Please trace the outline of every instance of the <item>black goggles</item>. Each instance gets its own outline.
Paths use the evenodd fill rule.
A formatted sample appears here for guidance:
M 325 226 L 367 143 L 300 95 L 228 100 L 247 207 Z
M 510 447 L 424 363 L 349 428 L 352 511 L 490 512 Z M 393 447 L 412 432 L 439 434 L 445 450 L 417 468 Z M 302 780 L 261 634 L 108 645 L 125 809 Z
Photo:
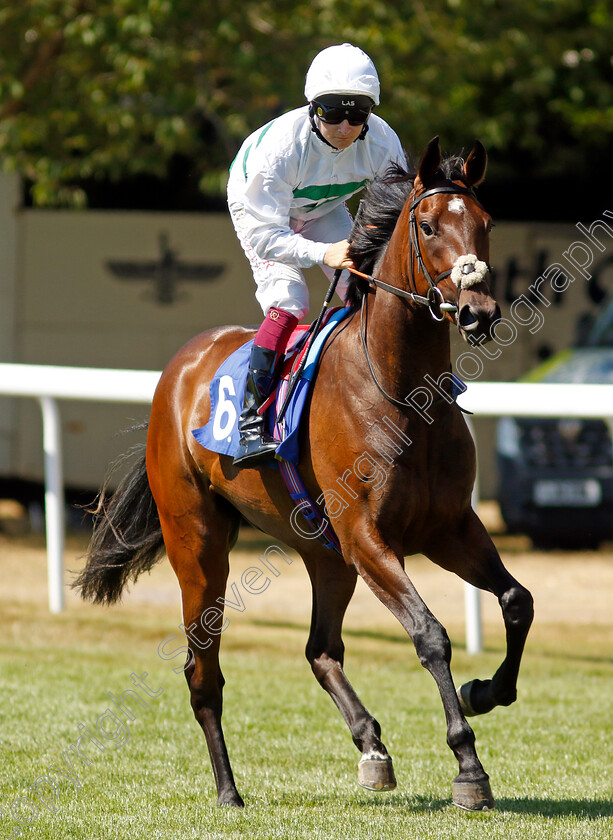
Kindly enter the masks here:
M 347 105 L 343 104 L 339 105 L 327 105 L 320 102 L 314 101 L 315 113 L 324 123 L 335 125 L 347 120 L 350 125 L 355 126 L 362 125 L 367 122 L 373 106 L 367 107 L 363 107 Z

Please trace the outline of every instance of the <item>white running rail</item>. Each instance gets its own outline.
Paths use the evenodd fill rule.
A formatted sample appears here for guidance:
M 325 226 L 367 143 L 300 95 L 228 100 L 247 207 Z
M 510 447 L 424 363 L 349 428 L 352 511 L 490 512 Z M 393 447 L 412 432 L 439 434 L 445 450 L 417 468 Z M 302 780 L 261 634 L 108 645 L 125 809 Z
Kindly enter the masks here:
M 57 399 L 66 399 L 111 402 L 150 403 L 161 372 L 49 366 L 1 363 L 0 368 L 0 393 L 7 396 L 37 398 L 42 409 L 45 482 L 45 515 L 47 554 L 49 608 L 52 613 L 60 613 L 65 607 L 64 582 L 64 554 L 65 534 L 62 448 L 60 415 Z

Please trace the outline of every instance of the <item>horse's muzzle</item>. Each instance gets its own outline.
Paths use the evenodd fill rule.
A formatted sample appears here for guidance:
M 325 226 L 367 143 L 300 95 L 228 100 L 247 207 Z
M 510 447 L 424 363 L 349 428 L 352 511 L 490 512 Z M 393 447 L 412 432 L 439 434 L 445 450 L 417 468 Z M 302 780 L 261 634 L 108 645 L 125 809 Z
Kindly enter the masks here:
M 456 316 L 458 328 L 464 340 L 468 341 L 470 336 L 478 340 L 480 344 L 492 340 L 492 330 L 494 326 L 501 318 L 501 311 L 499 306 L 493 298 L 488 297 L 477 301 L 468 301 L 461 306 Z

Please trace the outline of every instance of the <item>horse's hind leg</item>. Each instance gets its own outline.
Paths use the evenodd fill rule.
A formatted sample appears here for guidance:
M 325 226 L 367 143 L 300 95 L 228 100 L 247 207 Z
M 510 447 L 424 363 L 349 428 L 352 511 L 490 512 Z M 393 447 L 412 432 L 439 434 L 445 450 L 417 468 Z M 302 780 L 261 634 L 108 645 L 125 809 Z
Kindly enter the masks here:
M 240 516 L 226 503 L 199 487 L 195 475 L 190 481 L 184 480 L 179 487 L 176 482 L 161 486 L 150 469 L 150 480 L 157 504 L 168 556 L 180 583 L 184 622 L 183 628 L 189 643 L 188 661 L 185 670 L 193 712 L 205 735 L 217 788 L 219 805 L 243 806 L 243 802 L 236 788 L 221 726 L 223 678 L 219 663 L 220 636 L 224 629 L 223 601 L 228 573 L 228 553 L 235 539 Z
M 341 560 L 324 558 L 313 562 L 305 559 L 313 590 L 313 605 L 310 635 L 306 648 L 306 655 L 315 676 L 320 684 L 330 695 L 349 727 L 354 742 L 362 754 L 358 767 L 358 782 L 369 789 L 381 791 L 396 788 L 396 782 L 391 758 L 380 738 L 380 725 L 362 704 L 343 670 L 344 646 L 341 636 L 343 618 L 355 588 L 357 577 L 356 571 Z
M 447 533 L 444 539 L 440 539 L 428 556 L 436 563 L 454 572 L 468 582 L 481 589 L 492 592 L 499 600 L 505 625 L 507 649 L 505 659 L 491 680 L 474 680 L 461 686 L 458 693 L 464 713 L 469 716 L 488 712 L 497 705 L 508 706 L 516 700 L 518 675 L 525 643 L 533 618 L 533 600 L 529 592 L 514 579 L 504 566 L 492 541 L 476 514 L 471 509 L 455 533 Z

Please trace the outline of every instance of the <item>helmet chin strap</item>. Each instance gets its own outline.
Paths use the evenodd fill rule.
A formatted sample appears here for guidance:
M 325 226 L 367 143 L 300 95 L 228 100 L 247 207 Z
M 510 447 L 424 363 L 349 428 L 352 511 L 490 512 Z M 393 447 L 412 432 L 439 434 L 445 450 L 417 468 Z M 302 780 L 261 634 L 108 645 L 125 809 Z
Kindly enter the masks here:
M 311 104 L 309 110 L 309 117 L 311 124 L 311 129 L 319 138 L 323 142 L 327 145 L 334 149 L 336 149 L 323 135 L 318 127 L 317 122 L 315 115 L 315 110 L 313 104 Z
M 310 103 L 309 112 L 309 116 L 312 131 L 327 145 L 336 150 L 339 150 L 325 138 L 321 132 L 318 126 L 313 103 Z M 368 122 L 365 122 L 361 132 L 356 141 L 364 139 L 369 129 Z

